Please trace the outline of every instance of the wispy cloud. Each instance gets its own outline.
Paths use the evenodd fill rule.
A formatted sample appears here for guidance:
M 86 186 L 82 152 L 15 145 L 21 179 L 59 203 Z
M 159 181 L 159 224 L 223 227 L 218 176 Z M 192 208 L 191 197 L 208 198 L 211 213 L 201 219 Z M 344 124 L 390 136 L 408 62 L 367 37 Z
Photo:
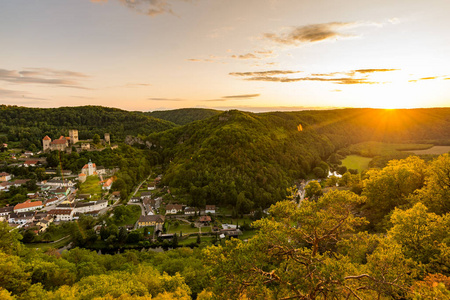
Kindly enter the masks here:
M 139 13 L 144 14 L 150 16 L 155 16 L 166 13 L 176 15 L 172 9 L 172 2 L 193 2 L 196 0 L 116 0 L 125 6 Z M 91 2 L 96 3 L 105 3 L 109 0 L 91 0 Z
M 43 101 L 48 99 L 29 96 L 29 93 L 24 91 L 20 91 L 10 90 L 0 88 L 0 98 L 5 99 L 9 98 L 20 99 L 39 100 Z
M 329 82 L 337 84 L 344 84 L 348 85 L 359 84 L 378 84 L 382 82 L 370 80 L 369 74 L 373 73 L 382 72 L 396 71 L 399 69 L 357 69 L 359 70 L 354 70 L 342 72 L 338 72 L 315 74 L 310 74 L 309 76 L 299 77 L 295 77 L 277 76 L 280 75 L 286 75 L 301 72 L 289 70 L 285 71 L 276 70 L 257 72 L 237 72 L 229 73 L 229 75 L 240 77 L 245 77 L 245 80 L 252 81 L 281 82 L 285 83 L 288 82 L 314 81 L 323 82 Z
M 259 51 L 256 51 L 249 53 L 238 55 L 231 55 L 232 58 L 239 59 L 245 59 L 243 60 L 250 59 L 261 59 L 272 58 L 278 56 L 271 50 L 263 50 Z
M 365 26 L 380 26 L 381 24 L 365 22 L 331 22 L 329 23 L 314 24 L 303 26 L 291 27 L 290 29 L 280 33 L 265 33 L 262 37 L 278 44 L 287 45 L 294 45 L 294 46 L 302 44 L 313 43 L 329 40 L 334 40 L 350 38 L 358 36 L 358 34 L 346 32 L 349 29 Z
M 251 53 L 246 53 L 248 54 L 238 55 L 234 55 L 230 56 L 233 58 L 244 59 L 254 59 L 258 58 L 255 54 Z
M 440 79 L 445 80 L 446 80 L 450 79 L 450 78 L 447 77 L 447 75 L 442 75 L 444 76 L 432 76 L 424 77 L 416 79 L 409 80 L 409 82 L 413 82 L 413 83 L 421 81 L 436 80 Z
M 228 99 L 245 99 L 258 97 L 261 95 L 259 94 L 245 94 L 241 95 L 236 95 L 228 96 L 224 96 L 221 98 Z
M 240 94 L 242 95 L 238 95 L 222 96 L 224 97 L 214 99 L 198 100 L 196 101 L 205 102 L 221 102 L 233 100 L 242 100 L 255 98 L 260 96 L 260 94 Z M 150 97 L 152 98 L 147 98 L 147 100 L 154 101 L 188 101 L 188 99 L 176 98 L 168 98 Z
M 186 61 L 195 62 L 214 62 L 214 60 L 210 59 L 200 59 L 194 58 L 190 58 L 185 60 L 188 60 Z
M 242 106 L 235 105 L 231 106 L 216 106 L 208 107 L 219 110 L 224 110 L 237 109 L 243 111 L 248 111 L 256 113 L 261 113 L 279 111 L 292 111 L 313 110 L 320 110 L 339 109 L 343 107 L 328 107 L 320 106 L 322 107 L 316 106 L 272 106 L 268 107 L 258 106 Z
M 229 75 L 236 76 L 242 76 L 246 77 L 251 76 L 272 76 L 279 75 L 292 74 L 301 72 L 302 71 L 283 70 L 268 70 L 270 71 L 251 72 L 235 72 L 229 73 Z
M 79 80 L 87 78 L 88 76 L 82 73 L 70 71 L 62 70 L 57 70 L 45 68 L 27 68 L 21 71 L 13 70 L 0 69 L 0 81 L 2 81 L 19 84 L 40 84 L 57 86 L 62 87 L 75 88 L 88 89 L 80 85 Z

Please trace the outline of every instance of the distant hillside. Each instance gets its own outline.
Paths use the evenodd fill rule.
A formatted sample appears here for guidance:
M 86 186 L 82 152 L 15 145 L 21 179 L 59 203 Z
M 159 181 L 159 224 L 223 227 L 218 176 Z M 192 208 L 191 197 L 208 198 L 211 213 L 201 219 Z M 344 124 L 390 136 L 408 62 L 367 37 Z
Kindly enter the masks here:
M 394 142 L 410 142 L 444 144 L 450 143 L 450 108 L 432 108 L 430 109 L 405 109 L 395 110 L 373 109 L 348 109 L 316 111 L 284 112 L 267 113 L 262 115 L 275 115 L 286 122 L 310 124 L 314 130 L 318 133 L 326 135 L 333 143 L 336 147 L 340 148 L 347 145 L 367 141 Z
M 150 135 L 148 139 L 153 145 L 153 149 L 159 152 L 167 167 L 164 182 L 180 194 L 188 193 L 194 202 L 221 203 L 236 204 L 251 199 L 254 208 L 260 206 L 265 207 L 269 204 L 284 198 L 286 189 L 297 179 L 303 178 L 317 167 L 323 167 L 323 162 L 333 152 L 348 145 L 365 141 L 404 142 L 422 142 L 445 143 L 450 141 L 450 109 L 386 110 L 364 109 L 344 109 L 340 110 L 289 112 L 276 112 L 257 114 L 234 111 L 225 112 L 214 117 L 163 132 Z M 302 129 L 297 128 L 301 123 Z
M 23 147 L 28 148 L 33 146 L 38 149 L 42 148 L 42 139 L 46 134 L 55 139 L 61 135 L 68 135 L 68 129 L 78 129 L 80 139 L 90 139 L 95 134 L 99 134 L 101 138 L 105 132 L 110 132 L 112 141 L 121 140 L 127 135 L 141 135 L 166 130 L 176 126 L 173 123 L 148 116 L 140 112 L 131 112 L 113 108 L 109 108 L 98 106 L 67 107 L 55 108 L 28 108 L 24 107 L 0 105 L 0 132 L 7 135 L 8 142 L 20 142 Z
M 206 119 L 216 115 L 222 113 L 221 111 L 211 109 L 193 108 L 183 108 L 185 109 L 180 109 L 161 111 L 146 112 L 145 114 L 155 118 L 157 118 L 169 121 L 179 125 L 184 125 L 195 121 L 200 120 Z
M 149 136 L 148 140 L 152 143 L 155 151 L 159 151 L 167 166 L 164 182 L 180 194 L 187 193 L 192 197 L 193 205 L 202 203 L 231 204 L 254 202 L 249 205 L 266 207 L 270 204 L 283 199 L 286 194 L 286 188 L 292 185 L 294 179 L 304 178 L 313 168 L 318 166 L 323 158 L 327 158 L 335 149 L 327 137 L 317 134 L 314 129 L 299 132 L 295 123 L 275 115 L 261 115 L 237 111 L 228 111 L 209 119 L 200 121 Z

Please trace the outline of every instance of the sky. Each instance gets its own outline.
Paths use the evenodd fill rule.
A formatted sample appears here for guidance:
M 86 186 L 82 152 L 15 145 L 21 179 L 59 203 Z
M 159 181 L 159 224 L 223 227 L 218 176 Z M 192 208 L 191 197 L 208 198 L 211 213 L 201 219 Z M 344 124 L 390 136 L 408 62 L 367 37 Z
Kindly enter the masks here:
M 350 107 L 397 108 L 450 107 L 450 17 L 450 0 L 165 0 L 0 0 L 0 104 L 34 107 L 49 107 L 99 105 L 130 110 L 150 111 L 192 107 L 254 111 L 321 109 Z

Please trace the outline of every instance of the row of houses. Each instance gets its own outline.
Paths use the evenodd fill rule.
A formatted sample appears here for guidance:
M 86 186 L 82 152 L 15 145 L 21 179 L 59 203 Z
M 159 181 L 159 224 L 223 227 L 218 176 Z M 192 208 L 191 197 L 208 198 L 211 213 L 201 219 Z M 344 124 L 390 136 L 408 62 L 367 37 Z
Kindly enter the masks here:
M 7 181 L 0 183 L 0 191 L 8 192 L 10 188 L 10 187 L 14 186 L 15 187 L 19 187 L 22 185 L 27 183 L 30 179 L 18 179 L 11 181 Z
M 61 204 L 57 206 L 53 209 L 47 213 L 55 218 L 55 221 L 70 221 L 78 218 L 82 214 L 89 214 L 95 216 L 97 216 L 102 209 L 106 208 L 108 204 L 108 200 L 100 200 L 98 201 L 82 202 L 78 201 L 74 203 L 69 203 Z
M 167 204 L 165 208 L 165 214 L 178 214 L 193 215 L 200 214 L 201 211 L 199 209 L 192 207 L 186 207 L 180 204 Z M 216 213 L 216 209 L 215 205 L 206 205 L 204 210 L 204 214 L 214 214 Z

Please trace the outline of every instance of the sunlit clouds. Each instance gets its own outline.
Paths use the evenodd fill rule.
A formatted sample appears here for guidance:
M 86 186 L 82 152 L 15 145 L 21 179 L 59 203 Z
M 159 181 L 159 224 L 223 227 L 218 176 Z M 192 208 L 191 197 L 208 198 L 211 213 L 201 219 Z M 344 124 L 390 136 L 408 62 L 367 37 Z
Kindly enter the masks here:
M 354 70 L 343 72 L 337 72 L 317 74 L 310 74 L 310 76 L 300 77 L 289 77 L 281 76 L 279 75 L 294 74 L 298 73 L 302 71 L 277 71 L 245 72 L 233 72 L 229 75 L 243 77 L 245 80 L 254 81 L 279 82 L 296 82 L 307 81 L 328 82 L 338 84 L 376 84 L 383 83 L 371 80 L 369 74 L 369 73 L 399 71 L 396 69 L 361 69 L 359 70 Z
M 153 17 L 164 13 L 175 14 L 172 8 L 172 3 L 179 1 L 189 2 L 193 2 L 195 0 L 116 0 L 128 8 L 136 12 Z M 91 2 L 98 3 L 105 3 L 109 0 L 91 0 Z
M 16 70 L 12 70 L 0 69 L 0 81 L 18 84 L 32 84 L 55 85 L 60 87 L 79 88 L 85 88 L 80 83 L 81 80 L 87 78 L 88 76 L 82 73 L 70 71 L 62 70 L 56 70 L 45 68 L 26 68 L 20 71 Z
M 422 0 L 396 1 L 325 0 L 321 1 L 291 0 L 92 0 L 39 1 L 15 0 L 0 2 L 0 24 L 3 28 L 0 69 L 0 103 L 43 107 L 93 105 L 102 105 L 131 110 L 148 110 L 196 107 L 251 110 L 256 111 L 310 109 L 338 107 L 429 107 L 450 105 L 450 41 L 448 37 L 450 1 L 436 0 L 431 4 Z

